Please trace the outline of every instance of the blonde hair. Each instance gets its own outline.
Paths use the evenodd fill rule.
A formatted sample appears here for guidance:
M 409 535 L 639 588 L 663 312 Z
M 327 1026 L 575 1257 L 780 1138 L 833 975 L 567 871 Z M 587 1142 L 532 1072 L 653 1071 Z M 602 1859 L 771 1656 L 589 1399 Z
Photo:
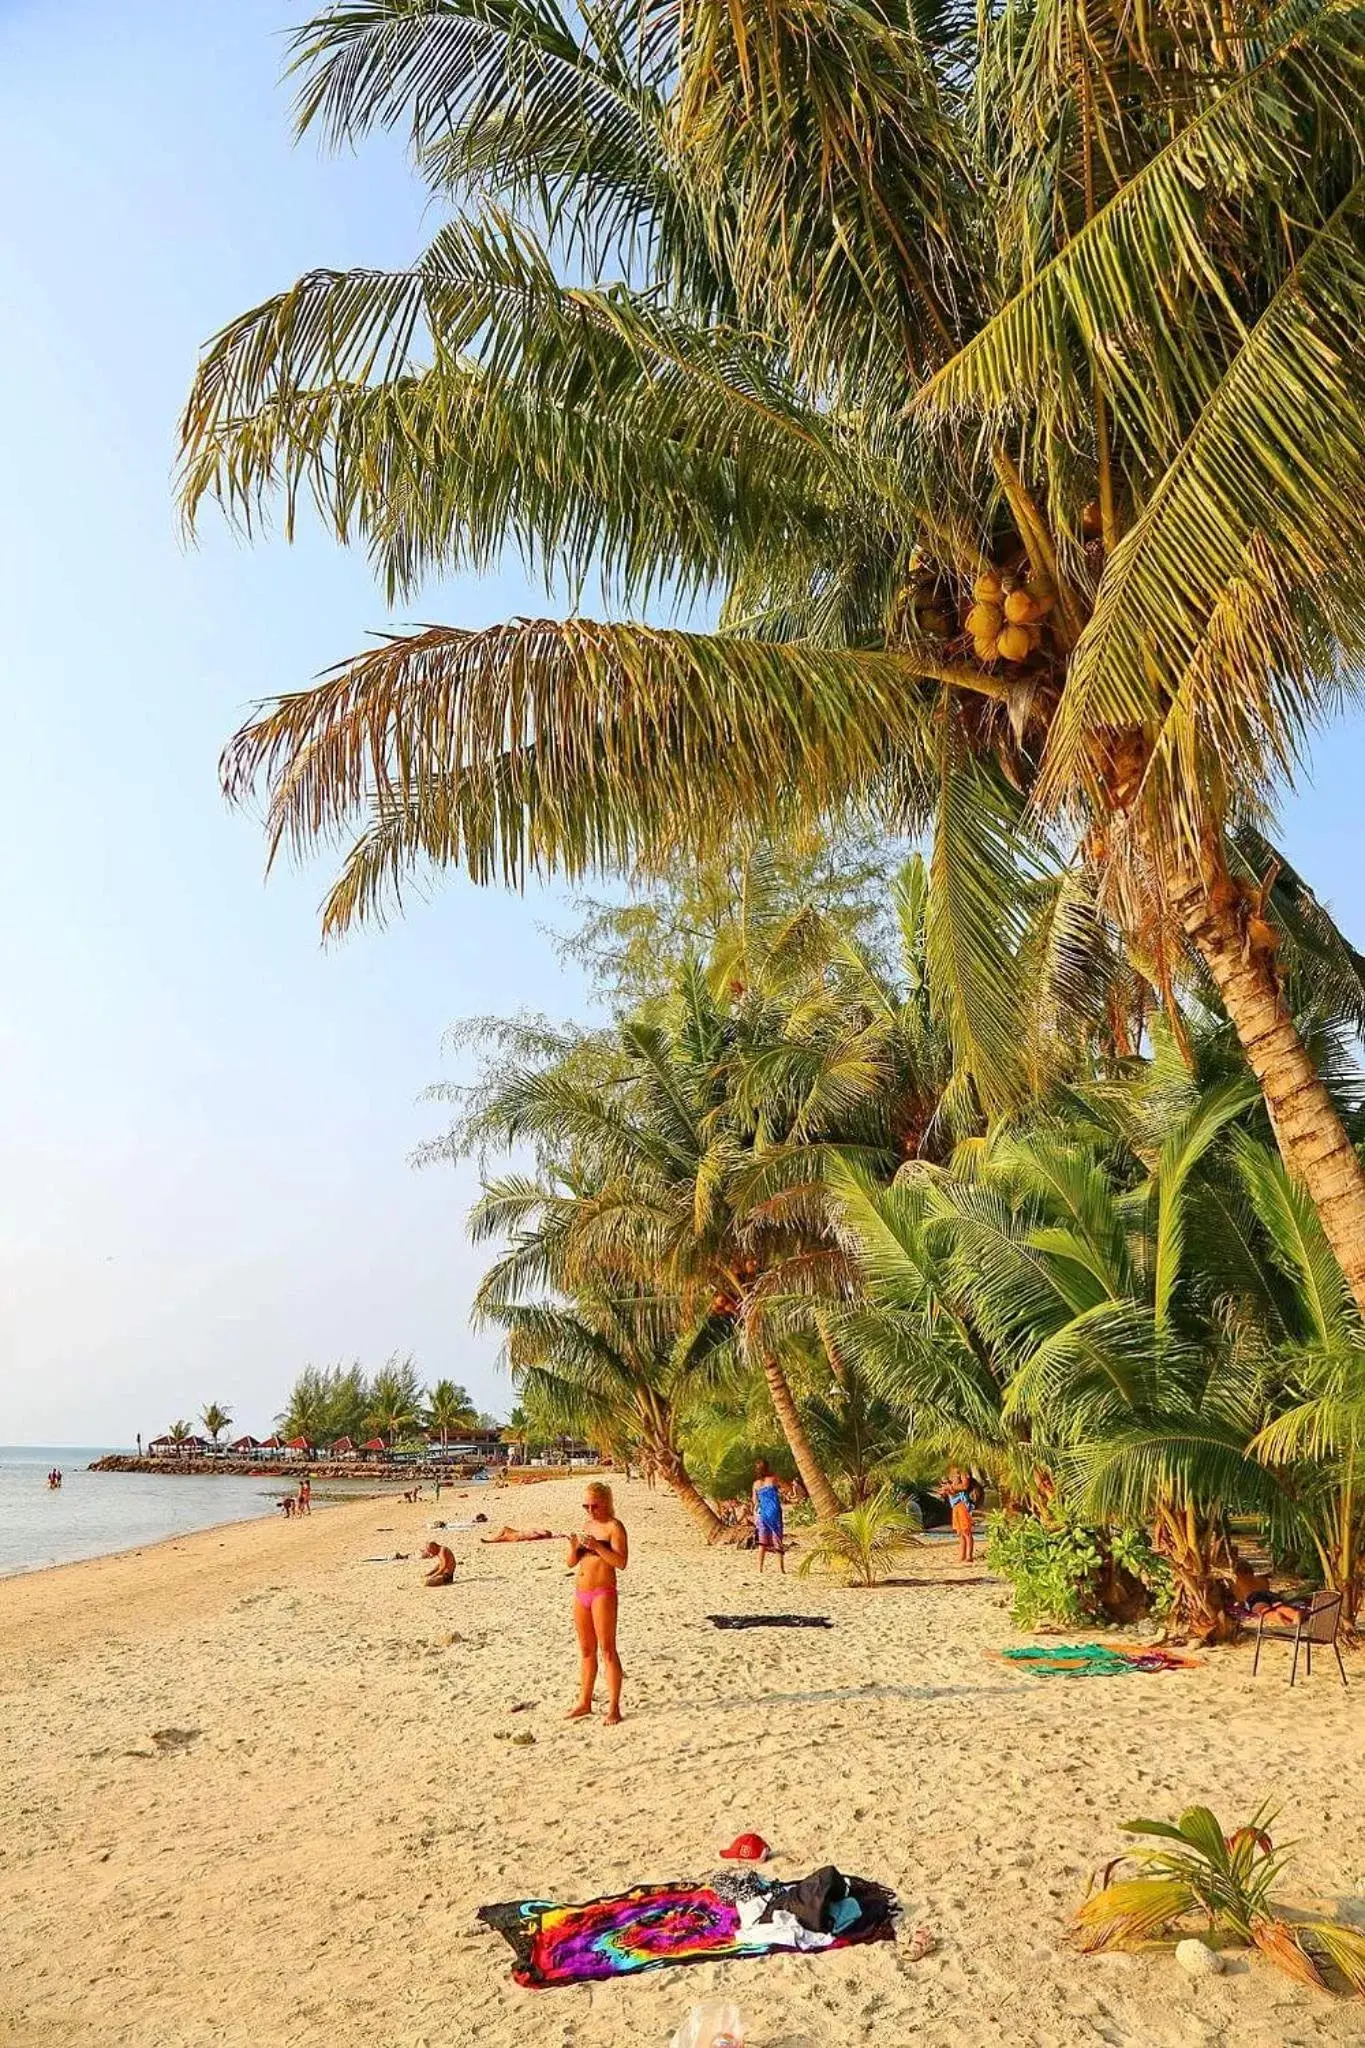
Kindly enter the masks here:
M 590 1481 L 586 1489 L 587 1495 L 599 1503 L 605 1509 L 600 1519 L 607 1520 L 614 1519 L 614 1501 L 611 1487 L 603 1481 Z

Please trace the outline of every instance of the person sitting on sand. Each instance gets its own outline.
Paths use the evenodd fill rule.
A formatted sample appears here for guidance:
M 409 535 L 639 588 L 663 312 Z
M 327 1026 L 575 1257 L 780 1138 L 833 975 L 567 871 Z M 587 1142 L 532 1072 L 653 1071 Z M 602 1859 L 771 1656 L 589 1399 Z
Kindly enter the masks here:
M 940 1491 L 950 1507 L 952 1530 L 959 1538 L 959 1563 L 966 1564 L 974 1563 L 974 1539 L 973 1496 L 970 1476 L 956 1468 L 951 1468 Z
M 456 1561 L 452 1552 L 447 1546 L 431 1541 L 425 1545 L 421 1553 L 422 1558 L 433 1560 L 432 1568 L 422 1580 L 425 1587 L 443 1587 L 453 1584 Z
M 581 1664 L 579 1700 L 566 1718 L 573 1720 L 591 1715 L 599 1658 L 606 1670 L 608 1702 L 606 1724 L 615 1725 L 621 1721 L 620 1700 L 623 1673 L 616 1642 L 617 1612 L 617 1574 L 628 1565 L 628 1543 L 625 1528 L 616 1516 L 611 1489 L 601 1481 L 588 1484 L 582 1505 L 589 1519 L 587 1529 L 569 1539 L 568 1564 L 576 1568 L 573 1611 Z
M 527 1542 L 553 1539 L 554 1532 L 548 1529 L 520 1530 L 505 1524 L 499 1531 L 478 1540 L 484 1544 Z
M 754 1525 L 759 1555 L 759 1568 L 761 1574 L 769 1551 L 777 1553 L 781 1573 L 785 1576 L 785 1551 L 782 1502 L 779 1485 L 766 1462 L 760 1458 L 755 1464 L 753 1485 L 751 1491 Z
M 294 1516 L 296 1503 L 293 1494 L 282 1497 L 277 1503 L 285 1518 L 291 1520 Z

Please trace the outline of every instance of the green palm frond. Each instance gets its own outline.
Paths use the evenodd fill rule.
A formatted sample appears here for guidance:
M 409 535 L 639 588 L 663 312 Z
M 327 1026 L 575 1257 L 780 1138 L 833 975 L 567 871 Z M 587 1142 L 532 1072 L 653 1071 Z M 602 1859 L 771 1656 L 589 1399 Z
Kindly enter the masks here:
M 421 862 L 461 861 L 479 878 L 515 880 L 550 866 L 578 874 L 644 860 L 662 864 L 681 844 L 721 843 L 741 818 L 821 813 L 857 800 L 873 805 L 890 755 L 902 763 L 899 794 L 907 827 L 928 807 L 929 703 L 920 685 L 927 662 L 909 654 L 824 650 L 576 620 L 519 622 L 475 632 L 441 627 L 394 639 L 344 665 L 313 690 L 281 698 L 240 731 L 224 757 L 224 786 L 240 800 L 263 778 L 269 787 L 272 842 L 299 848 L 344 831 L 376 803 L 385 829 L 374 844 L 377 865 L 328 906 L 331 922 L 371 910 Z M 917 795 L 904 772 L 917 759 L 927 768 Z
M 1247 1137 L 1236 1148 L 1237 1163 L 1244 1186 L 1267 1237 L 1272 1257 L 1296 1284 L 1307 1321 L 1307 1335 L 1325 1349 L 1344 1343 L 1355 1326 L 1355 1317 L 1348 1312 L 1349 1298 L 1341 1271 L 1331 1251 L 1313 1204 L 1299 1183 L 1291 1178 L 1279 1157 Z
M 1052 738 L 1046 789 L 1057 792 L 1078 772 L 1085 735 L 1099 725 L 1143 727 L 1158 737 L 1146 784 L 1155 812 L 1178 823 L 1189 844 L 1198 793 L 1214 770 L 1232 787 L 1294 772 L 1307 726 L 1339 699 L 1331 666 L 1359 659 L 1357 625 L 1365 595 L 1352 537 L 1365 510 L 1359 478 L 1348 457 L 1363 396 L 1351 338 L 1365 313 L 1365 258 L 1361 253 L 1362 177 L 1318 229 L 1256 320 L 1109 564 L 1073 666 Z M 1156 682 L 1150 650 L 1162 646 L 1161 682 Z

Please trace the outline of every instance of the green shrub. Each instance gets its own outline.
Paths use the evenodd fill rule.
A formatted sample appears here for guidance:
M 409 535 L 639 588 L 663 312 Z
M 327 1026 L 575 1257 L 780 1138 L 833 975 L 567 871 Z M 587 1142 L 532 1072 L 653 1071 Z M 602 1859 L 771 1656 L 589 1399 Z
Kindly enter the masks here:
M 1145 1589 L 1150 1610 L 1161 1614 L 1169 1605 L 1174 1592 L 1169 1570 L 1152 1549 L 1145 1531 L 1139 1528 L 1093 1529 L 1065 1516 L 1048 1525 L 1029 1515 L 998 1513 L 988 1523 L 990 1564 L 1011 1582 L 1014 1592 L 1013 1621 L 1024 1629 L 1046 1621 L 1067 1627 L 1113 1617 L 1106 1608 L 1118 1570 Z

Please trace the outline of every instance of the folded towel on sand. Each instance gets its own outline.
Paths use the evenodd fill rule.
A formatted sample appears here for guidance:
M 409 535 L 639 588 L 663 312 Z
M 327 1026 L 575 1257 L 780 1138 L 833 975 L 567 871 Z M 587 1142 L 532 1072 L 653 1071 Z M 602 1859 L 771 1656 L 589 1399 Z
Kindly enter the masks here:
M 753 1614 L 749 1615 L 710 1615 L 706 1617 L 719 1629 L 741 1629 L 763 1627 L 801 1628 L 829 1628 L 833 1624 L 827 1616 L 791 1614 Z
M 708 1885 L 663 1884 L 638 1887 L 628 1892 L 563 1907 L 546 1900 L 513 1901 L 479 1908 L 478 1918 L 502 1934 L 514 1951 L 513 1979 L 526 1987 L 540 1988 L 605 1979 L 661 1967 L 796 1951 L 808 1945 L 798 1924 L 787 1913 L 779 1924 L 757 1922 L 753 1900 L 743 1905 Z M 837 1948 L 894 1937 L 895 1897 L 883 1887 L 861 1880 L 848 1880 L 849 1894 L 856 1894 L 860 1911 L 856 1923 L 823 1939 L 822 1947 Z M 773 1894 L 794 1889 L 773 1885 Z
M 998 1654 L 1040 1676 L 1126 1675 L 1136 1671 L 1163 1671 L 1198 1668 L 1198 1661 L 1155 1647 L 1135 1651 L 1102 1643 L 1055 1647 L 1033 1646 L 1007 1649 Z

